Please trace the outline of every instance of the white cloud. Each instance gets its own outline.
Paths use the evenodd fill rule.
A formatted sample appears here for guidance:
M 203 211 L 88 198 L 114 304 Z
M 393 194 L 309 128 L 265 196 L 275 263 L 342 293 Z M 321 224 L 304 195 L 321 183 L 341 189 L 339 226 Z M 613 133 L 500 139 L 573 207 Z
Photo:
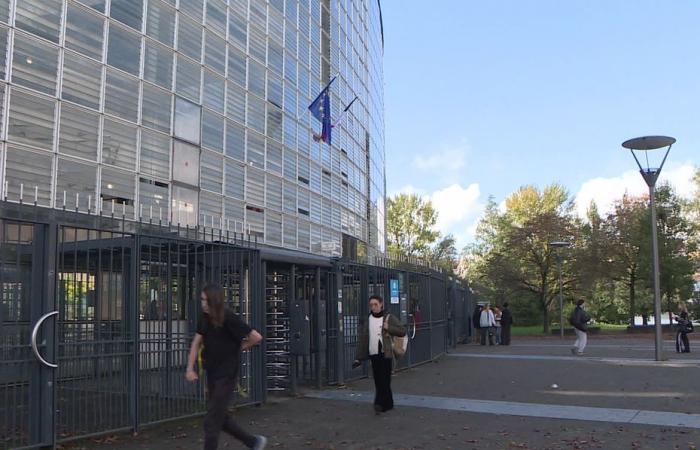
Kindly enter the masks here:
M 446 145 L 438 151 L 430 152 L 426 156 L 420 155 L 415 156 L 413 163 L 414 167 L 421 170 L 427 170 L 454 171 L 462 169 L 466 164 L 466 157 L 469 150 L 469 146 L 464 139 L 455 144 Z
M 576 196 L 576 213 L 584 219 L 591 201 L 595 201 L 601 214 L 611 212 L 615 201 L 620 199 L 626 193 L 635 196 L 648 194 L 648 188 L 638 171 L 630 170 L 617 177 L 604 178 L 600 177 L 591 179 L 583 183 Z M 684 164 L 663 169 L 659 182 L 667 182 L 671 184 L 679 195 L 683 197 L 688 197 L 692 195 L 694 189 L 692 179 L 695 169 L 694 165 Z

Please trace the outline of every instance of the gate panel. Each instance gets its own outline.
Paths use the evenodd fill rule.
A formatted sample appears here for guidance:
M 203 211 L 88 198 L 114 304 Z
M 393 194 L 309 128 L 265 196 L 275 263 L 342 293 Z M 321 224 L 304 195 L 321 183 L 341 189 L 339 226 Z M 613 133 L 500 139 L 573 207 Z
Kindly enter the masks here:
M 132 279 L 130 271 L 134 240 L 133 236 L 119 233 L 60 226 L 59 232 L 57 261 L 58 273 L 58 303 L 59 309 L 58 340 L 57 427 L 57 433 L 60 439 L 125 428 L 132 424 L 130 393 L 134 363 L 133 356 L 133 340 L 127 308 Z
M 42 225 L 0 220 L 0 446 L 7 448 L 30 446 L 42 444 L 40 409 L 53 406 L 41 396 L 41 377 L 44 371 L 32 353 L 30 336 L 37 319 L 43 314 L 41 274 L 36 272 L 42 270 L 41 260 L 36 257 L 44 250 L 39 234 Z M 39 351 L 47 358 L 47 346 L 45 342 L 51 343 L 49 328 L 43 326 L 38 335 Z

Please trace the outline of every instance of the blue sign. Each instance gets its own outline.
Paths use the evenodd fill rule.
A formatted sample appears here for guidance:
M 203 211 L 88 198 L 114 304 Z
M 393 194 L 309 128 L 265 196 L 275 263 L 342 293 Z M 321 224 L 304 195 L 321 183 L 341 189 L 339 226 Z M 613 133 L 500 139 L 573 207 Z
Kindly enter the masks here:
M 391 304 L 399 304 L 399 280 L 397 279 L 390 279 L 390 300 Z

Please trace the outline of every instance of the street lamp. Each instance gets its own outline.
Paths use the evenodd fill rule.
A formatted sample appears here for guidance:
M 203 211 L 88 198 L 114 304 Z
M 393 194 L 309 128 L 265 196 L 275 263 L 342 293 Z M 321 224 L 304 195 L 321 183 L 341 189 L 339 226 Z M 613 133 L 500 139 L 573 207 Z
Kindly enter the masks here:
M 560 336 L 563 340 L 564 336 L 564 322 L 563 299 L 562 269 L 562 256 L 560 251 L 557 251 L 558 274 L 559 280 L 559 298 L 560 320 Z M 565 248 L 569 248 L 571 245 L 571 243 L 563 241 L 549 242 L 550 246 L 557 249 Z
M 655 358 L 658 362 L 664 360 L 663 351 L 663 344 L 661 320 L 660 272 L 659 265 L 658 243 L 657 232 L 657 218 L 655 206 L 655 185 L 672 146 L 676 142 L 675 138 L 664 136 L 646 136 L 628 140 L 622 143 L 622 147 L 629 149 L 638 165 L 641 174 L 649 188 L 649 197 L 651 216 L 652 251 L 654 291 L 655 343 Z M 662 162 L 658 168 L 652 168 L 649 164 L 648 152 L 652 150 L 662 149 L 666 149 Z M 645 153 L 647 167 L 645 169 L 640 162 L 635 151 L 644 151 Z

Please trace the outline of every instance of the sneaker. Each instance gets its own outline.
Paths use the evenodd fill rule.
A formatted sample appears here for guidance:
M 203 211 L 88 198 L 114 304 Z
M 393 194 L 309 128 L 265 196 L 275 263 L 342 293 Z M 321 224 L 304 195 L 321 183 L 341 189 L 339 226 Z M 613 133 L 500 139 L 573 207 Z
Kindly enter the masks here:
M 577 354 L 576 352 L 577 356 L 582 356 L 585 354 L 582 352 L 577 352 Z
M 267 439 L 265 436 L 259 435 L 257 436 L 256 437 L 256 442 L 254 446 L 253 445 L 252 450 L 263 450 L 266 448 L 267 444 Z

